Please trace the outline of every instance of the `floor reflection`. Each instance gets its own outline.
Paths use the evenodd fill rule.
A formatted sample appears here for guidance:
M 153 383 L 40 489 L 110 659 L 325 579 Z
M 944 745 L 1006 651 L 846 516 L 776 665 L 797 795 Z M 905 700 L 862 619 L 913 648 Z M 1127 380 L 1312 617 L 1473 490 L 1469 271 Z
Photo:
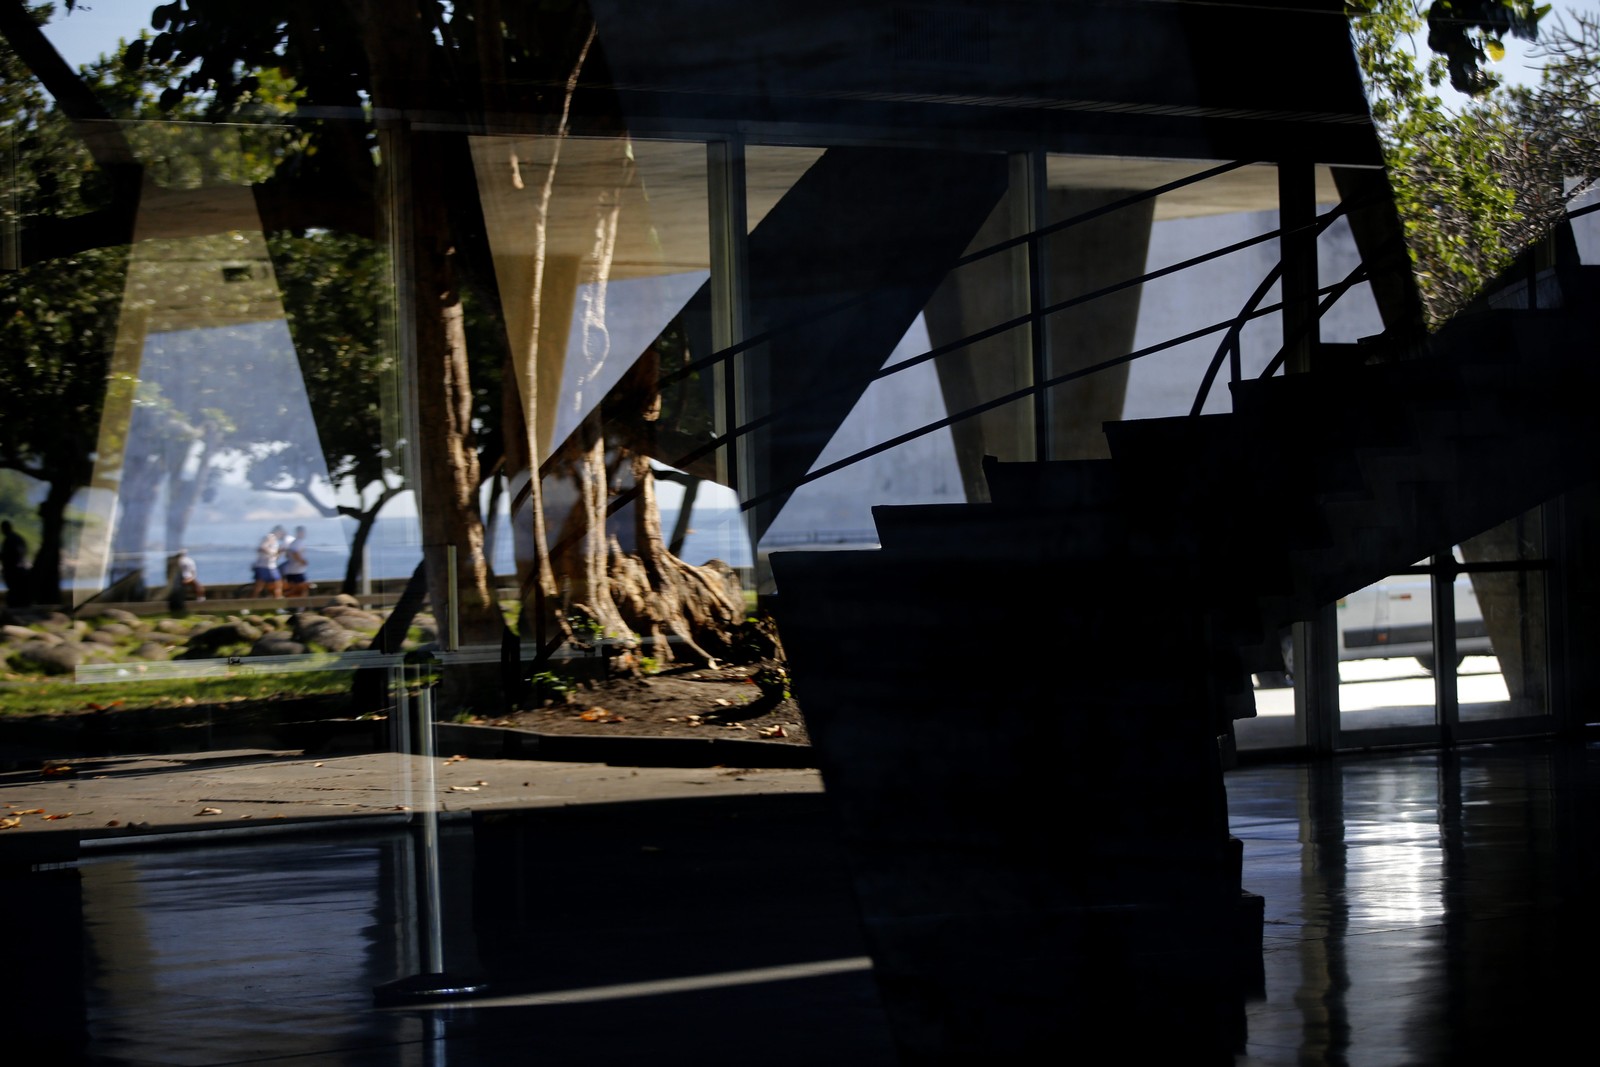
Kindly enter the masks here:
M 16 1063 L 417 1065 L 550 1064 L 890 1064 L 896 1060 L 863 951 L 851 895 L 819 797 L 801 796 L 586 806 L 512 815 L 441 834 L 443 942 L 448 967 L 487 975 L 491 994 L 480 1002 L 431 1011 L 376 1009 L 371 988 L 418 970 L 418 934 L 426 902 L 415 887 L 415 842 L 405 832 L 352 838 L 278 839 L 87 859 L 75 867 L 0 879 L 9 911 L 7 1053 L 27 1051 Z M 1250 1005 L 1248 1047 L 1238 1064 L 1420 1064 L 1536 1061 L 1585 1038 L 1599 936 L 1589 912 L 1600 877 L 1600 747 L 1530 743 L 1243 768 L 1227 776 L 1234 830 L 1245 842 L 1244 886 L 1266 898 L 1265 996 Z M 1141 1036 L 1130 1032 L 1126 1051 L 1138 1062 Z
M 13 977 L 31 960 L 27 1013 L 9 1023 L 5 1048 L 39 1050 L 18 1063 L 420 1065 L 544 1062 L 555 1064 L 891 1064 L 895 1060 L 858 930 L 849 884 L 836 856 L 820 796 L 808 795 L 601 805 L 508 814 L 445 826 L 441 834 L 441 918 L 446 968 L 489 978 L 491 995 L 472 1005 L 400 1010 L 375 1007 L 373 988 L 421 970 L 420 938 L 428 905 L 414 836 L 404 831 L 352 838 L 275 839 L 83 860 L 77 867 L 0 880 L 31 917 L 5 962 Z
M 1584 1039 L 1593 982 L 1572 979 L 1574 961 L 1590 960 L 1600 941 L 1588 912 L 1600 871 L 1596 848 L 1600 763 L 1595 747 L 1529 743 L 1443 752 L 1350 758 L 1308 766 L 1248 768 L 1228 776 L 1234 832 L 1245 840 L 1246 885 L 1267 899 L 1266 998 L 1249 1009 L 1250 1044 L 1241 1064 L 1411 1064 L 1524 1062 Z

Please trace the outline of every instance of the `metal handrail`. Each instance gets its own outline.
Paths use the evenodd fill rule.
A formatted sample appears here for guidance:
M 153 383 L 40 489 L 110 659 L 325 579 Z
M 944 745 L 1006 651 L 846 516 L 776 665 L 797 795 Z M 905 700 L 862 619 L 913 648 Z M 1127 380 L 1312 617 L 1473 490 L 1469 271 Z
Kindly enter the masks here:
M 1241 160 L 1220 165 L 1108 203 L 963 256 L 952 264 L 939 266 L 930 273 L 930 277 L 942 277 L 954 271 L 998 254 L 1035 243 L 1040 239 L 1114 212 L 1256 163 L 1252 160 Z M 731 360 L 735 356 L 773 340 L 797 325 L 793 322 L 786 322 L 696 360 L 692 360 L 660 379 L 659 386 L 664 388 L 693 374 Z M 840 314 L 875 298 L 874 293 L 866 293 L 842 302 L 825 312 L 823 316 Z
M 1200 414 L 1225 356 L 1229 358 L 1231 381 L 1236 382 L 1242 378 L 1241 355 L 1241 332 L 1246 316 L 1282 277 L 1283 263 L 1281 259 L 1267 273 L 1257 288 L 1247 300 L 1234 328 L 1228 331 L 1203 376 L 1201 385 L 1190 412 L 1191 417 Z M 1318 218 L 1312 234 L 1313 239 L 1320 237 L 1330 224 L 1347 212 L 1347 205 L 1342 202 Z
M 1238 320 L 1234 317 L 1087 367 L 1055 376 L 1043 382 L 1027 386 L 906 432 L 810 472 L 786 486 L 774 489 L 741 503 L 741 512 L 790 492 L 804 485 L 917 438 L 983 413 L 1027 398 L 1039 390 L 1053 388 L 1227 329 Z M 1280 302 L 1253 310 L 1246 317 L 1253 319 L 1275 314 L 1283 310 L 1284 304 Z M 1336 293 L 1340 286 L 1331 286 L 1317 291 L 1319 296 Z
M 769 412 L 711 438 L 668 464 L 675 467 L 694 462 L 728 443 L 789 416 L 796 410 L 816 405 L 827 399 L 870 385 L 876 382 L 1056 313 L 1189 268 L 1277 238 L 1281 231 L 1275 229 L 1136 277 L 1112 284 L 1003 321 L 964 337 L 866 374 L 855 376 L 837 385 L 817 391 L 781 410 Z M 1039 390 L 1030 388 L 1029 395 Z
M 1062 374 L 972 407 L 874 445 L 810 472 L 789 486 L 771 490 L 740 505 L 744 511 L 863 460 L 960 421 L 1026 398 L 1041 390 L 1052 388 L 1226 329 L 1236 344 L 1239 331 L 1246 322 L 1283 311 L 1284 301 L 1262 307 L 1253 307 L 1281 274 L 1281 261 L 1269 274 L 1238 316 L 1073 372 Z M 1337 283 L 1316 290 L 1319 301 L 1316 315 L 1300 329 L 1305 332 L 1350 289 L 1371 277 L 1371 266 L 1363 260 Z M 1262 371 L 1260 378 L 1271 377 L 1284 363 L 1290 345 L 1286 343 Z M 1321 216 L 1316 229 L 1318 235 L 1350 205 L 1342 204 Z M 1567 221 L 1600 210 L 1599 203 L 1565 214 Z M 1227 345 L 1227 339 L 1208 372 L 1208 387 Z M 1397 242 L 1388 242 L 1377 252 L 1380 259 L 1392 253 Z M 1196 415 L 1203 401 L 1203 392 L 1191 414 Z M 1040 312 L 1045 315 L 1059 307 Z

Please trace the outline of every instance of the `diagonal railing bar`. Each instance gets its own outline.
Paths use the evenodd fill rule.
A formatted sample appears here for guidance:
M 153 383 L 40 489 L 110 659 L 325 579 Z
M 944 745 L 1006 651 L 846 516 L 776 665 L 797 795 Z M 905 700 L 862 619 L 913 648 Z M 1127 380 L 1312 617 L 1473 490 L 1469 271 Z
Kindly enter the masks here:
M 985 329 L 864 375 L 854 376 L 840 384 L 818 391 L 788 407 L 759 416 L 727 433 L 709 440 L 671 465 L 698 460 L 728 442 L 787 417 L 797 410 L 816 405 L 851 390 L 862 389 L 876 382 L 1042 318 L 1132 287 L 1167 276 L 1276 238 L 1281 234 L 1275 229 L 1149 272 L 1047 306 L 1039 310 L 1010 318 Z M 552 461 L 547 460 L 542 474 Z
M 1286 362 L 1291 345 L 1299 341 L 1312 327 L 1321 316 L 1351 288 L 1370 277 L 1370 266 L 1364 262 L 1359 264 L 1340 282 L 1326 290 L 1327 296 L 1318 305 L 1316 316 L 1299 330 L 1279 351 L 1269 362 L 1258 377 L 1267 379 L 1277 372 Z
M 956 270 L 995 255 L 1037 242 L 1041 238 L 1159 196 L 1256 163 L 1251 159 L 1223 164 L 1111 202 L 966 255 L 950 264 L 931 269 L 927 277 L 943 277 Z M 767 343 L 796 327 L 801 319 L 778 325 L 726 348 L 691 361 L 662 378 L 659 384 L 663 388 L 726 361 L 739 354 Z M 868 292 L 845 300 L 824 312 L 806 317 L 806 322 L 842 313 L 875 299 L 876 293 Z
M 1289 348 L 1309 332 L 1326 311 L 1351 288 L 1371 278 L 1374 265 L 1363 260 L 1341 281 L 1320 291 L 1324 298 L 1319 304 L 1315 316 L 1298 330 L 1269 362 L 1258 377 L 1264 378 L 1271 377 L 1285 364 Z M 1404 255 L 1404 243 L 1396 238 L 1385 242 L 1375 254 L 1374 259 L 1381 263 L 1397 254 Z
M 741 510 L 747 510 L 856 463 L 961 421 L 1027 398 L 1039 389 L 1050 389 L 1227 329 L 1237 319 L 1231 318 L 1084 368 L 1055 376 L 1041 383 L 1024 387 L 901 434 L 810 472 L 789 485 L 774 489 L 741 503 Z M 1281 311 L 1284 305 L 1277 303 L 1254 310 L 1249 317 L 1263 317 Z
M 1005 240 L 978 252 L 972 253 L 955 262 L 952 268 L 958 268 L 1000 252 L 1023 246 L 1031 242 L 1134 205 L 1258 162 L 1253 160 L 1241 160 L 1220 165 L 1150 189 L 1141 191 L 1056 222 L 1047 224 L 1025 234 Z
M 1200 414 L 1225 357 L 1232 355 L 1231 368 L 1233 380 L 1240 378 L 1240 334 L 1245 320 L 1241 317 L 1224 338 L 1205 373 L 1199 390 L 1190 412 L 1191 417 Z M 1282 277 L 1284 263 L 1280 260 L 1267 273 L 1260 284 L 1245 303 L 1242 314 L 1250 311 Z M 1313 237 L 1319 237 L 1334 221 L 1348 212 L 1352 208 L 1364 205 L 1341 202 L 1332 209 L 1319 217 L 1313 229 Z
M 1268 273 L 1238 316 L 1085 368 L 1055 376 L 1039 384 L 1027 386 L 897 436 L 810 472 L 789 486 L 769 491 L 740 505 L 743 512 L 835 472 L 943 428 L 1049 389 L 1227 329 L 1228 333 L 1208 369 L 1191 415 L 1197 415 L 1231 345 L 1236 355 L 1239 332 L 1247 322 L 1279 312 L 1284 303 L 1255 307 L 1281 275 L 1281 261 Z M 904 368 L 923 363 L 1027 323 L 1037 316 L 1022 315 L 873 373 L 866 383 L 886 378 Z M 773 412 L 708 441 L 668 464 L 677 467 L 690 463 L 732 440 L 779 419 L 785 412 Z M 1337 283 L 1318 290 L 1319 303 L 1314 323 L 1352 287 L 1371 277 L 1371 267 L 1364 261 Z M 1277 235 L 1277 230 L 1148 274 L 1148 280 L 1224 255 Z M 1044 308 L 1037 315 L 1046 315 L 1139 283 L 1143 278 L 1121 283 Z M 621 491 L 608 505 L 607 515 L 615 514 L 638 497 L 640 490 L 637 485 Z M 1361 203 L 1341 204 L 1320 217 L 1314 228 L 1318 235 L 1342 214 Z M 1283 364 L 1289 346 L 1285 345 L 1259 376 L 1270 377 Z M 1390 240 L 1379 249 L 1375 258 L 1381 261 L 1404 247 L 1400 241 Z M 1600 211 L 1599 203 L 1566 213 L 1568 220 Z

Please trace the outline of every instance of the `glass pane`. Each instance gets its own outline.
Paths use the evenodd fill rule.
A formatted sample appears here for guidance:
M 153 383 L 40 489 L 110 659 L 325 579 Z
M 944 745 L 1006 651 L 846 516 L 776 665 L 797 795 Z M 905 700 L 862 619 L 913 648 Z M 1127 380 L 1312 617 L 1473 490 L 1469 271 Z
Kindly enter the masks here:
M 1360 730 L 1400 726 L 1432 725 L 1436 720 L 1431 579 L 1424 575 L 1395 575 L 1366 587 L 1337 601 L 1340 719 L 1340 730 Z
M 1457 650 L 1464 655 L 1459 672 L 1459 700 L 1461 721 L 1466 722 L 1548 715 L 1545 575 L 1537 571 L 1501 571 L 1464 574 L 1457 587 Z
M 1033 456 L 1032 403 L 1023 395 L 1031 380 L 1025 250 L 998 246 L 1022 232 L 1027 206 L 1015 162 L 1002 154 L 909 151 L 859 147 L 819 149 L 750 147 L 746 150 L 750 220 L 749 330 L 763 342 L 746 355 L 748 416 L 763 423 L 745 438 L 751 481 L 739 494 L 750 503 L 762 552 L 805 544 L 872 545 L 878 538 L 870 508 L 879 504 L 950 503 L 988 499 L 982 456 L 1018 459 Z

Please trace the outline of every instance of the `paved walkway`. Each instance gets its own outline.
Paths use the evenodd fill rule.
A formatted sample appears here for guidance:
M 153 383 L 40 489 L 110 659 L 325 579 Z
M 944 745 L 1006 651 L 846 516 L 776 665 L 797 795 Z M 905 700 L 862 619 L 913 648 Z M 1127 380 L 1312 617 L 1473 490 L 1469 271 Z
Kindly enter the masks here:
M 308 822 L 404 823 L 434 805 L 448 819 L 486 808 L 532 808 L 646 799 L 821 792 L 816 771 L 797 769 L 626 767 L 607 764 L 472 758 L 450 755 L 433 758 L 384 753 L 315 757 L 285 751 L 239 750 L 189 754 L 95 757 L 0 775 L 0 857 L 24 846 L 15 839 L 50 833 L 79 840 L 85 848 L 141 847 L 175 835 L 203 831 L 250 835 L 306 828 Z

